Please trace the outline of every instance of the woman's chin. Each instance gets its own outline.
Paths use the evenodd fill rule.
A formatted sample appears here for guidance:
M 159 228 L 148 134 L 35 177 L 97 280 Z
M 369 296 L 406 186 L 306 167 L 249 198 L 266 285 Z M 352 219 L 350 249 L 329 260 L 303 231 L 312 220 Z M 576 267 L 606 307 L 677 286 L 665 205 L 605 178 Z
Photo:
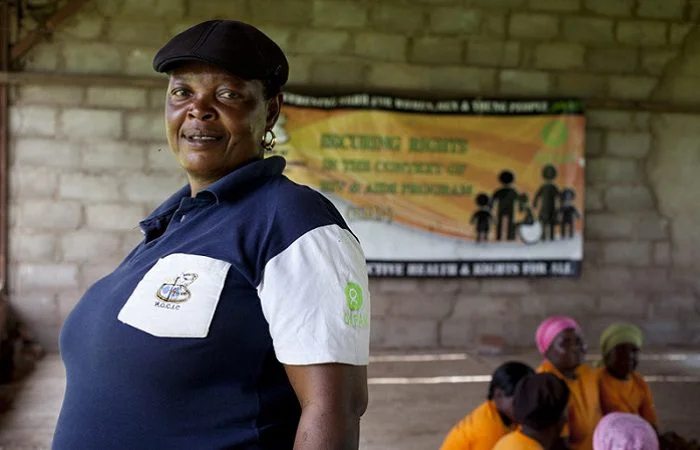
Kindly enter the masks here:
M 562 361 L 561 364 L 562 367 L 559 367 L 560 370 L 567 371 L 573 371 L 577 369 L 583 362 L 583 360 L 579 358 L 566 358 L 568 359 Z
M 207 155 L 188 155 L 188 158 L 182 159 L 179 161 L 181 166 L 188 174 L 200 176 L 212 173 L 219 173 L 223 170 L 224 164 L 216 158 L 207 157 Z

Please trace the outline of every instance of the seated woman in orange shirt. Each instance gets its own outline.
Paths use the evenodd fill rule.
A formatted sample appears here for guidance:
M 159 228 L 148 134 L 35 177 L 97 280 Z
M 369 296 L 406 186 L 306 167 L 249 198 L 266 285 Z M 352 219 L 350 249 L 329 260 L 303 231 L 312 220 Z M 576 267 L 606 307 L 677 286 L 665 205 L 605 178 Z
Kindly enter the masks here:
M 518 382 L 526 376 L 534 373 L 533 368 L 518 362 L 507 362 L 496 369 L 492 376 L 489 388 L 487 401 L 483 403 L 453 427 L 445 439 L 440 450 L 492 450 L 497 441 L 503 436 L 510 432 L 514 424 L 512 410 L 513 395 Z
M 514 417 L 520 425 L 519 429 L 500 439 L 493 450 L 551 450 L 555 448 L 563 427 L 567 420 L 566 411 L 570 393 L 566 383 L 554 375 L 546 372 L 525 377 L 518 385 L 514 396 L 513 407 Z
M 600 381 L 601 406 L 604 414 L 616 412 L 639 415 L 654 427 L 658 429 L 658 422 L 652 394 L 649 386 L 642 376 L 636 372 L 639 360 L 639 352 L 641 348 L 643 339 L 641 330 L 633 324 L 627 323 L 615 323 L 608 327 L 602 334 L 600 339 L 601 353 L 603 357 L 604 366 L 601 370 Z
M 544 321 L 538 328 L 536 334 L 536 341 L 538 349 L 545 359 L 536 371 L 551 373 L 565 381 L 570 391 L 570 395 L 567 414 L 569 419 L 562 433 L 562 437 L 567 440 L 570 450 L 592 450 L 592 438 L 595 428 L 602 416 L 600 402 L 599 379 L 599 371 L 583 363 L 586 349 L 579 325 L 571 318 L 564 316 L 554 316 Z

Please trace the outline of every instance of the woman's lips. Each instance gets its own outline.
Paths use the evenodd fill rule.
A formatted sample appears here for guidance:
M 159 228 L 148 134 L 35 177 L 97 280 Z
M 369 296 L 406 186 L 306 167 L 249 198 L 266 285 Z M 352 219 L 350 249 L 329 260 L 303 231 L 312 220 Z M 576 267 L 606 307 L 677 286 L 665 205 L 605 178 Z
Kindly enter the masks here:
M 217 134 L 201 133 L 183 133 L 182 137 L 187 141 L 190 146 L 199 147 L 205 147 L 214 144 L 223 139 L 223 136 Z

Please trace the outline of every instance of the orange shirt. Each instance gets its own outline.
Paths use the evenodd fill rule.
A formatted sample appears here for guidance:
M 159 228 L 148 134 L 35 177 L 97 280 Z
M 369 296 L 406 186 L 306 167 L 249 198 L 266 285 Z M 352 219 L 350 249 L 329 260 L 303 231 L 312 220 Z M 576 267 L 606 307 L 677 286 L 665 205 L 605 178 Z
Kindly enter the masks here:
M 545 450 L 543 446 L 537 441 L 527 436 L 520 431 L 515 431 L 500 439 L 493 449 L 494 450 Z
M 492 450 L 499 439 L 509 433 L 510 429 L 505 426 L 498 412 L 494 402 L 489 400 L 482 404 L 465 417 L 450 430 L 443 443 L 440 450 Z
M 562 436 L 568 436 L 571 450 L 593 450 L 592 439 L 595 428 L 602 417 L 602 412 L 600 403 L 599 372 L 584 363 L 576 369 L 576 379 L 569 379 L 562 374 L 548 361 L 544 361 L 537 370 L 537 372 L 547 372 L 555 375 L 566 382 L 570 390 L 570 397 L 568 405 L 568 423 L 562 432 Z
M 615 412 L 629 413 L 639 415 L 656 428 L 658 420 L 651 391 L 649 386 L 642 376 L 634 371 L 627 380 L 621 380 L 614 377 L 607 372 L 604 367 L 600 369 L 600 384 L 601 406 L 604 414 Z

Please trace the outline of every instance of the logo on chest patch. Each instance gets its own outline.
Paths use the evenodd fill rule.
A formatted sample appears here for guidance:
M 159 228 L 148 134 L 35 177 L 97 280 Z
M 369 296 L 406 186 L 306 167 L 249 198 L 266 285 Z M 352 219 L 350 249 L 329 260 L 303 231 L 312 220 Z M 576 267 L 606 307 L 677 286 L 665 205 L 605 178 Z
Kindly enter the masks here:
M 184 302 L 190 299 L 192 294 L 188 287 L 197 280 L 198 276 L 196 273 L 182 273 L 173 280 L 169 280 L 160 286 L 156 293 L 157 298 L 163 301 L 173 303 L 179 303 Z

